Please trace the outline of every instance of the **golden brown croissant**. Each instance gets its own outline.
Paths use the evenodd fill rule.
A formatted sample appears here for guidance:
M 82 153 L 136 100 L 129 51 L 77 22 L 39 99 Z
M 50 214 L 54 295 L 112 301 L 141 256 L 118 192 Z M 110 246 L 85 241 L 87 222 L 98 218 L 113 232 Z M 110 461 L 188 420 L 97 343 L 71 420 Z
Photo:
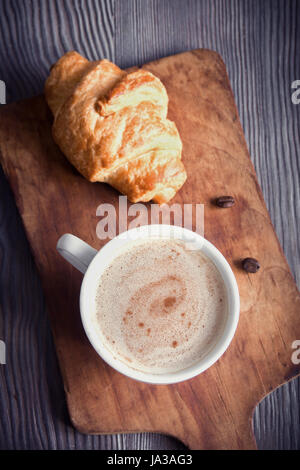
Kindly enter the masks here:
M 129 198 L 132 202 L 153 200 L 159 204 L 167 202 L 173 197 L 186 180 L 186 173 L 181 160 L 182 144 L 175 124 L 167 119 L 168 96 L 162 82 L 151 73 L 142 69 L 128 74 L 107 60 L 91 62 L 74 52 L 69 52 L 60 58 L 51 70 L 45 86 L 46 100 L 54 115 L 53 133 L 54 139 L 69 160 L 85 178 L 91 181 L 107 182 Z

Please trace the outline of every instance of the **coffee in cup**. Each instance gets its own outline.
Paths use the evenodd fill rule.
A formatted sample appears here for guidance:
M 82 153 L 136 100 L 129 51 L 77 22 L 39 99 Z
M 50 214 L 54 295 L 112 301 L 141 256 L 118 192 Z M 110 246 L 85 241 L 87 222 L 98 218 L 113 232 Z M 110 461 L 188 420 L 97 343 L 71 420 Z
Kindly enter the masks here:
M 145 373 L 158 374 L 173 373 L 189 367 L 198 362 L 215 346 L 224 329 L 228 314 L 228 304 L 225 284 L 220 272 L 212 260 L 200 250 L 190 250 L 183 240 L 157 238 L 129 242 L 117 253 L 100 276 L 96 293 L 95 303 L 98 333 L 102 343 L 114 357 L 134 369 Z

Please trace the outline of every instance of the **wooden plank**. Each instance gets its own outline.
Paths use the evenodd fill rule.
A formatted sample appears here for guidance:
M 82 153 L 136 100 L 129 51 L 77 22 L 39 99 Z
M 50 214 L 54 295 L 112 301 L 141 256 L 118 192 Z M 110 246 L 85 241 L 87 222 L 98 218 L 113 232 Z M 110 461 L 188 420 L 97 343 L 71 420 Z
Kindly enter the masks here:
M 105 57 L 114 61 L 114 0 L 106 0 L 102 1 L 88 0 L 82 2 L 78 0 L 54 0 L 42 2 L 38 0 L 29 0 L 25 3 L 21 0 L 16 0 L 9 2 L 5 1 L 0 3 L 0 16 L 1 20 L 0 41 L 3 46 L 0 51 L 0 66 L 1 78 L 7 85 L 7 102 L 18 100 L 39 93 L 43 90 L 45 78 L 48 74 L 49 68 L 61 55 L 70 50 L 75 50 L 93 60 Z
M 109 202 L 118 205 L 118 195 L 111 187 L 99 184 L 91 185 L 75 172 L 54 144 L 51 137 L 49 112 L 42 98 L 10 106 L 0 115 L 1 149 L 2 164 L 13 190 L 41 276 L 51 318 L 51 323 L 63 378 L 72 422 L 82 433 L 150 431 L 163 432 L 178 438 L 191 448 L 254 448 L 251 426 L 251 417 L 254 406 L 267 392 L 297 374 L 299 369 L 291 364 L 291 343 L 300 332 L 299 315 L 300 298 L 274 232 L 250 161 L 224 65 L 218 55 L 210 51 L 200 50 L 159 60 L 144 67 L 164 80 L 170 99 L 169 115 L 171 119 L 176 120 L 184 145 L 183 157 L 189 180 L 173 201 L 180 203 L 205 203 L 205 235 L 225 254 L 236 274 L 241 296 L 241 320 L 236 338 L 222 359 L 210 369 L 193 380 L 171 386 L 157 386 L 145 385 L 128 379 L 114 371 L 99 358 L 88 343 L 80 323 L 78 308 L 78 298 L 81 276 L 61 259 L 55 250 L 57 238 L 67 230 L 85 239 L 95 247 L 100 247 L 103 242 L 96 239 L 96 208 L 100 202 Z M 236 196 L 237 205 L 232 211 L 222 211 L 210 203 L 217 195 L 216 190 Z M 253 253 L 262 262 L 262 269 L 257 275 L 250 277 L 240 268 L 240 259 Z

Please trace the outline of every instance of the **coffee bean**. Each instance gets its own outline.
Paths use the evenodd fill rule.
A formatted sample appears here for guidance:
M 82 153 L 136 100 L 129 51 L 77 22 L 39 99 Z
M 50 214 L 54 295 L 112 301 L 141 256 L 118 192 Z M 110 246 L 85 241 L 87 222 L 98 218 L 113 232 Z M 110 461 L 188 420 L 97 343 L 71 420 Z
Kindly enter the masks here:
M 242 266 L 245 271 L 251 273 L 255 273 L 260 269 L 260 265 L 258 261 L 256 259 L 247 257 L 249 258 L 245 258 L 242 262 Z
M 216 202 L 217 206 L 223 208 L 227 208 L 232 207 L 235 203 L 235 201 L 233 197 L 231 196 L 223 196 L 218 198 L 217 197 Z

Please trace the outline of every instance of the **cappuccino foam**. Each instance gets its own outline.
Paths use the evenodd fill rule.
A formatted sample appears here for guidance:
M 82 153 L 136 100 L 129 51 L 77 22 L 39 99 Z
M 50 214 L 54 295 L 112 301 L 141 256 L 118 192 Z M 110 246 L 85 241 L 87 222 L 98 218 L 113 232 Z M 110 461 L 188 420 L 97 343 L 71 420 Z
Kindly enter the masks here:
M 227 314 L 227 298 L 225 284 L 219 272 L 212 261 L 200 251 L 186 250 L 184 242 L 178 240 L 160 239 L 154 239 L 133 242 L 117 255 L 103 273 L 100 278 L 96 296 L 96 311 L 100 336 L 105 345 L 117 358 L 135 369 L 150 373 L 165 373 L 178 371 L 194 364 L 212 348 L 223 330 Z

